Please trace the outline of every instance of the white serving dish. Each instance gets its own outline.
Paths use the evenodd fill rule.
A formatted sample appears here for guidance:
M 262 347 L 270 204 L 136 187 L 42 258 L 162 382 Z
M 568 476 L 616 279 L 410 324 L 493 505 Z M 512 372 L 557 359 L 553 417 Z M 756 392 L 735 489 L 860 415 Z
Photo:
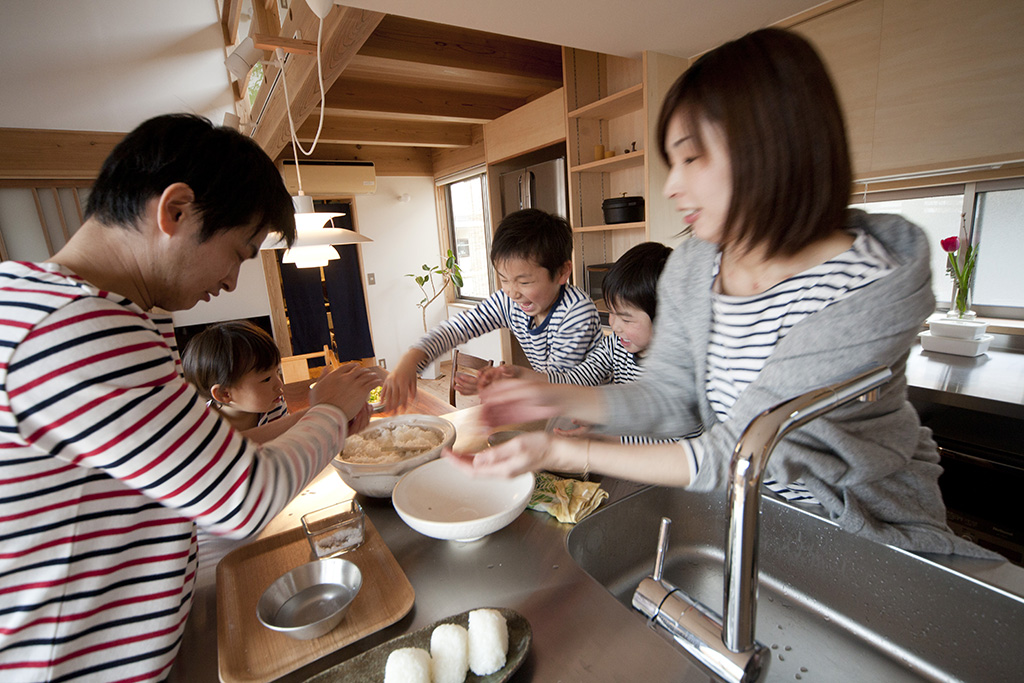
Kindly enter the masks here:
M 400 479 L 392 494 L 392 502 L 400 517 L 412 528 L 422 534 L 436 539 L 467 541 L 476 540 L 507 526 L 523 512 L 534 490 L 535 479 L 533 473 L 526 473 L 511 479 L 472 477 L 446 459 L 441 459 L 426 464 L 413 470 Z
M 922 348 L 926 351 L 930 351 L 971 357 L 983 354 L 987 351 L 994 335 L 985 334 L 977 339 L 965 339 L 950 337 L 938 336 L 928 331 L 918 333 Z
M 389 497 L 399 479 L 409 471 L 439 457 L 443 448 L 452 446 L 456 437 L 456 430 L 451 422 L 443 418 L 428 415 L 406 414 L 375 420 L 360 434 L 365 437 L 373 434 L 374 430 L 379 430 L 391 425 L 410 425 L 438 431 L 442 437 L 440 445 L 433 449 L 395 462 L 379 464 L 348 462 L 344 460 L 344 451 L 332 460 L 332 464 L 345 484 L 357 492 L 368 496 L 383 498 Z
M 933 336 L 964 339 L 980 339 L 984 334 L 987 328 L 987 322 L 955 318 L 936 318 L 928 321 L 929 328 Z

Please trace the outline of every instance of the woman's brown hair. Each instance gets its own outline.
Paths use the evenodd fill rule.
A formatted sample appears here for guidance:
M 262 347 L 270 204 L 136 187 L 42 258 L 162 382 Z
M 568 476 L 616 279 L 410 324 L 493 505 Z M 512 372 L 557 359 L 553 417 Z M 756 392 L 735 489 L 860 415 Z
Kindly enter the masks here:
M 667 163 L 666 134 L 670 122 L 678 113 L 700 152 L 705 147 L 700 134 L 703 122 L 719 127 L 725 139 L 731 164 L 732 198 L 723 229 L 723 243 L 738 244 L 745 248 L 764 247 L 767 256 L 791 255 L 842 226 L 849 200 L 852 176 L 842 111 L 828 72 L 818 53 L 804 38 L 786 30 L 772 28 L 755 31 L 704 54 L 675 82 L 665 97 L 659 116 L 658 129 L 662 157 Z

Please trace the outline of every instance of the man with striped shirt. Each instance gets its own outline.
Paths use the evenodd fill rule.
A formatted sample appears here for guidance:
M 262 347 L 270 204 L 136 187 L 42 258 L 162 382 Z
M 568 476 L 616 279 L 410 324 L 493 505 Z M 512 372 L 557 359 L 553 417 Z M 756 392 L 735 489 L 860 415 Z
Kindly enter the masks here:
M 416 375 L 432 361 L 460 344 L 499 328 L 508 328 L 519 342 L 532 368 L 538 372 L 570 370 L 580 364 L 602 337 L 600 317 L 595 304 L 584 291 L 568 283 L 571 270 L 572 230 L 564 218 L 535 209 L 526 209 L 509 214 L 501 221 L 494 235 L 490 257 L 497 272 L 501 288 L 474 308 L 442 322 L 408 350 L 384 384 L 384 402 L 389 410 L 404 406 L 416 394 Z M 476 394 L 475 378 L 459 376 L 455 386 L 462 394 Z
M 358 415 L 375 380 L 359 369 L 332 373 L 316 384 L 308 414 L 282 436 L 261 445 L 243 438 L 212 410 L 181 377 L 170 317 L 159 310 L 183 310 L 235 286 L 241 262 L 254 257 L 270 228 L 282 233 L 290 244 L 295 234 L 290 196 L 270 159 L 247 137 L 194 116 L 174 115 L 149 120 L 124 138 L 107 159 L 90 194 L 82 226 L 57 254 L 45 263 L 4 262 L 0 267 L 0 626 L 0 681 L 155 681 L 167 678 L 189 613 L 197 564 L 196 525 L 229 539 L 254 535 L 325 467 L 344 442 L 348 417 Z

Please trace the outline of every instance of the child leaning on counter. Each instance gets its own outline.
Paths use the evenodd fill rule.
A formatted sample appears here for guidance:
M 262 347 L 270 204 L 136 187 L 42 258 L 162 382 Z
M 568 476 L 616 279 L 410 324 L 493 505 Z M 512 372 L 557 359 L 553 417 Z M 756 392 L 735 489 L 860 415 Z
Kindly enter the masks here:
M 802 484 L 842 529 L 910 550 L 992 557 L 990 553 L 956 536 L 949 528 L 937 480 L 941 472 L 937 447 L 906 396 L 905 361 L 925 318 L 934 310 L 927 238 L 920 229 L 899 216 L 872 216 L 848 209 L 852 176 L 841 109 L 826 68 L 812 46 L 795 32 L 763 28 L 700 56 L 668 91 L 657 124 L 662 156 L 670 168 L 663 194 L 674 203 L 690 236 L 670 256 L 658 288 L 659 313 L 643 376 L 635 383 L 582 387 L 503 379 L 482 392 L 484 417 L 494 425 L 565 416 L 597 424 L 607 430 L 672 435 L 704 426 L 702 435 L 673 444 L 635 446 L 562 438 L 541 432 L 524 435 L 472 457 L 449 454 L 458 465 L 481 475 L 514 475 L 527 470 L 594 471 L 632 480 L 707 490 L 725 487 L 732 451 L 747 423 L 770 407 L 874 363 L 885 363 L 893 373 L 876 402 L 851 402 L 792 431 L 776 446 L 766 475 L 784 485 Z
M 518 366 L 503 365 L 482 370 L 478 378 L 481 390 L 498 379 L 515 377 L 560 384 L 592 386 L 633 382 L 640 378 L 644 369 L 642 362 L 650 343 L 657 310 L 657 283 L 672 249 L 660 242 L 645 242 L 631 248 L 612 265 L 602 281 L 602 294 L 609 313 L 610 334 L 605 335 L 580 365 L 568 370 L 552 370 L 542 373 Z M 621 436 L 622 443 L 646 443 L 653 441 L 647 437 L 636 435 Z M 584 429 L 572 430 L 573 435 L 580 435 Z
M 564 218 L 535 209 L 526 209 L 511 213 L 500 222 L 493 237 L 490 259 L 497 273 L 501 288 L 474 308 L 442 322 L 406 352 L 384 383 L 383 401 L 388 411 L 399 409 L 415 396 L 417 373 L 439 356 L 474 338 L 496 329 L 507 328 L 514 334 L 535 371 L 567 370 L 578 365 L 601 339 L 600 316 L 594 303 L 584 291 L 567 283 L 571 272 L 572 231 Z M 477 394 L 476 382 L 471 378 L 456 385 L 462 394 Z

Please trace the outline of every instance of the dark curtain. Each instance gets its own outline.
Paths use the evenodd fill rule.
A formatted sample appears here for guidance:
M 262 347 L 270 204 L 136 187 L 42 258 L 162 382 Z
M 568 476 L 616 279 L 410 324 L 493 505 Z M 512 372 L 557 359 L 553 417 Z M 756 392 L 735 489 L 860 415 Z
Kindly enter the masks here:
M 327 295 L 330 305 L 338 356 L 340 361 L 353 360 L 374 357 L 374 351 L 368 323 L 368 319 L 362 285 L 362 276 L 359 265 L 357 247 L 353 245 L 336 245 L 340 258 L 331 262 L 323 269 Z
M 324 346 L 330 344 L 330 335 L 324 300 L 324 293 L 318 268 L 298 268 L 293 264 L 280 263 L 283 295 L 286 303 L 291 335 L 293 355 L 322 351 Z

